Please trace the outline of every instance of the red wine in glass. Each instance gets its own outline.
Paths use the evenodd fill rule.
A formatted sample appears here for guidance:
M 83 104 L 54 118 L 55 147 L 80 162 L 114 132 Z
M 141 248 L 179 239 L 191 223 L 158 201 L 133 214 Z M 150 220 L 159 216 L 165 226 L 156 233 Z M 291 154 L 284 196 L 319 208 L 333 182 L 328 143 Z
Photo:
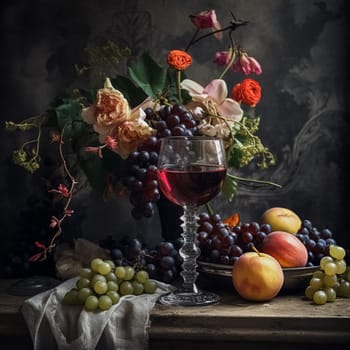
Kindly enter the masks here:
M 181 287 L 166 295 L 161 296 L 159 300 L 162 304 L 188 306 L 213 304 L 221 299 L 214 293 L 198 289 L 195 282 L 198 274 L 196 260 L 200 253 L 196 237 L 198 224 L 197 208 L 214 198 L 220 191 L 223 185 L 226 174 L 226 162 L 224 145 L 222 140 L 214 137 L 180 137 L 173 136 L 160 139 L 160 148 L 157 175 L 159 187 L 167 199 L 183 208 L 182 225 L 184 243 L 179 252 L 183 259 L 181 275 L 183 279 L 183 283 Z
M 165 167 L 158 170 L 159 186 L 165 196 L 171 201 L 182 206 L 186 205 L 195 206 L 200 206 L 206 203 L 220 192 L 226 175 L 226 170 L 224 167 L 207 164 L 208 165 L 190 165 L 185 167 L 173 166 Z

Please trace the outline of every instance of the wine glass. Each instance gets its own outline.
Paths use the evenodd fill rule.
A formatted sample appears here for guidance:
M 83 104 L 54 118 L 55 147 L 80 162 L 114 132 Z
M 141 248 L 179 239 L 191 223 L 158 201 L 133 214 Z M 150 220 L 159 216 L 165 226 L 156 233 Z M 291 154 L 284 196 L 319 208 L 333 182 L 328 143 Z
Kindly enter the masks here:
M 196 282 L 198 272 L 196 271 L 197 265 L 196 261 L 200 253 L 196 238 L 198 223 L 197 208 L 206 203 L 218 194 L 222 187 L 226 173 L 226 163 L 225 152 L 222 140 L 218 138 L 201 136 L 169 136 L 161 139 L 157 173 L 159 186 L 164 195 L 172 202 L 183 207 L 184 213 L 181 217 L 184 242 L 179 252 L 183 259 L 181 275 L 183 279 L 182 287 L 160 298 L 160 303 L 167 305 L 205 305 L 214 303 L 220 300 L 219 296 L 214 293 L 197 289 Z

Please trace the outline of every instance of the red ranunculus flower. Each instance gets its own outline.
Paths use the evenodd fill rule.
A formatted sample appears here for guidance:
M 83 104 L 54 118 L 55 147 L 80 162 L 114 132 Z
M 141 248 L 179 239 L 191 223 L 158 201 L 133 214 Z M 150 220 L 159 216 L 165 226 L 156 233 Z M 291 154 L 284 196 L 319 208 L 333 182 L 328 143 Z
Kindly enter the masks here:
M 258 102 L 260 101 L 261 97 L 261 85 L 256 80 L 247 78 L 249 79 L 244 79 L 242 82 L 235 85 L 232 90 L 232 98 L 238 102 L 243 103 L 251 107 L 255 107 Z

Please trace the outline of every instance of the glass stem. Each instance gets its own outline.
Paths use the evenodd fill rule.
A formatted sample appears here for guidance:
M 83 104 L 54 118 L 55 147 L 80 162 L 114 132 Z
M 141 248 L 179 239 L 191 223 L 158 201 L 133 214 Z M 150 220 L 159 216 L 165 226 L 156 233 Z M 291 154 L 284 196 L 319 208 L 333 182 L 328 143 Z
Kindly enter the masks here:
M 187 293 L 199 293 L 196 285 L 196 281 L 198 274 L 197 269 L 197 263 L 196 261 L 200 254 L 200 250 L 198 246 L 196 237 L 198 224 L 197 208 L 190 206 L 184 206 L 184 213 L 181 219 L 184 222 L 181 225 L 183 231 L 182 235 L 184 239 L 184 243 L 179 252 L 181 257 L 183 258 L 182 269 L 181 275 L 183 279 L 182 291 Z

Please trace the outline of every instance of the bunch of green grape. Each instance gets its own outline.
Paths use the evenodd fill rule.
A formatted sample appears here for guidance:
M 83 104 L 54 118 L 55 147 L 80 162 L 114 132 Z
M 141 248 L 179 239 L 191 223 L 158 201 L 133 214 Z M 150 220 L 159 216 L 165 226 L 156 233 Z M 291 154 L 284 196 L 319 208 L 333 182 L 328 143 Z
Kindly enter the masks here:
M 133 266 L 115 266 L 114 262 L 110 260 L 104 260 L 99 258 L 95 258 L 90 262 L 90 267 L 81 269 L 79 278 L 76 283 L 76 287 L 68 291 L 63 298 L 64 303 L 72 305 L 83 305 L 85 309 L 89 311 L 100 310 L 107 310 L 113 305 L 118 303 L 121 296 L 129 295 L 154 294 L 157 288 L 157 283 L 149 278 L 147 271 L 143 270 L 136 271 Z
M 332 302 L 336 300 L 336 297 L 350 297 L 350 270 L 347 266 L 345 260 L 345 249 L 337 245 L 330 245 L 329 250 L 329 256 L 322 257 L 320 261 L 320 270 L 314 272 L 305 291 L 305 296 L 316 304 L 322 305 L 328 302 Z

